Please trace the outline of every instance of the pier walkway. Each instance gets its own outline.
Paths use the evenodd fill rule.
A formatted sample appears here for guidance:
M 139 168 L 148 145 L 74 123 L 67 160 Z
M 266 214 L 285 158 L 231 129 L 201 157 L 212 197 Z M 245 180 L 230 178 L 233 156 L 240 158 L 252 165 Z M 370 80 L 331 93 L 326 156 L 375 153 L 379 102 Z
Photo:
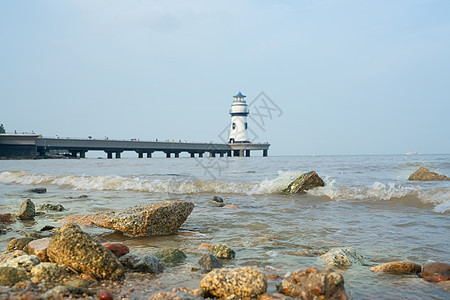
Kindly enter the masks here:
M 156 151 L 164 152 L 167 158 L 174 157 L 179 157 L 181 152 L 186 152 L 190 154 L 190 157 L 201 157 L 208 152 L 210 157 L 223 156 L 231 156 L 250 157 L 250 151 L 258 150 L 262 150 L 262 156 L 267 156 L 270 144 L 266 143 L 241 143 L 227 144 L 205 143 L 161 142 L 143 141 L 129 140 L 131 141 L 86 139 L 40 138 L 36 138 L 36 150 L 39 155 L 44 155 L 51 150 L 68 151 L 74 157 L 84 158 L 87 151 L 102 151 L 106 152 L 108 158 L 113 158 L 113 153 L 116 158 L 120 158 L 123 151 L 132 151 L 136 152 L 139 158 L 143 158 L 145 154 L 148 158 L 152 157 L 152 153 Z

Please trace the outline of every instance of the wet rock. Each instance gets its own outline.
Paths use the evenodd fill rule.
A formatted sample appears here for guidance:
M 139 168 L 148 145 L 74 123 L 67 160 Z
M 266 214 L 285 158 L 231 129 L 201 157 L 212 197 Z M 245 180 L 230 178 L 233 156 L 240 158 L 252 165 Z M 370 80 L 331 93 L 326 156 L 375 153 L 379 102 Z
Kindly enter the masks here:
M 204 270 L 209 271 L 210 271 L 216 268 L 223 268 L 221 261 L 214 256 L 210 254 L 204 254 L 200 259 L 198 262 L 198 263 Z
M 289 194 L 297 193 L 306 191 L 307 190 L 317 187 L 322 187 L 325 185 L 322 179 L 318 176 L 316 172 L 312 171 L 311 172 L 305 173 L 300 176 L 292 182 L 290 183 L 286 189 L 284 189 L 284 193 Z
M 24 220 L 31 219 L 33 219 L 35 215 L 36 217 L 35 207 L 34 203 L 29 199 L 26 199 L 22 204 L 16 216 L 20 219 Z
M 28 252 L 28 243 L 36 239 L 30 237 L 26 237 L 24 238 L 19 238 L 11 240 L 8 245 L 7 250 L 21 250 L 25 252 Z
M 189 294 L 189 293 L 181 291 L 172 291 L 170 292 L 160 292 L 153 295 L 148 298 L 148 300 L 157 300 L 161 299 L 166 300 L 201 300 L 206 299 L 199 295 L 197 295 Z
M 205 249 L 208 249 L 212 246 L 208 243 L 204 243 L 198 246 L 200 247 L 196 248 L 199 250 Z
M 34 240 L 30 242 L 29 242 L 27 246 L 28 248 L 28 253 L 31 255 L 35 255 L 39 258 L 41 262 L 48 262 L 49 260 L 47 254 L 47 249 L 50 244 L 51 238 L 43 238 L 41 239 Z
M 55 229 L 55 227 L 53 226 L 45 225 L 44 227 L 40 229 L 41 233 L 43 231 L 49 231 Z
M 21 269 L 27 272 L 30 272 L 32 268 L 40 263 L 40 261 L 38 257 L 34 255 L 24 255 L 17 257 L 10 260 L 0 265 L 2 267 L 11 267 Z
M 422 277 L 423 278 L 428 281 L 437 282 L 447 281 L 450 280 L 450 264 L 438 262 L 430 262 L 432 263 L 428 263 L 423 266 Z
M 13 223 L 16 222 L 16 216 L 10 213 L 6 213 L 4 214 L 0 214 L 0 223 L 7 224 Z
M 74 280 L 70 280 L 64 283 L 64 286 L 68 286 L 80 288 L 87 288 L 90 286 L 91 282 L 91 281 L 84 279 L 72 279 Z
M 58 205 L 52 204 L 43 204 L 38 207 L 38 210 L 49 210 L 58 211 L 62 211 L 67 210 L 60 204 L 56 204 Z
M 387 273 L 392 274 L 398 275 L 407 274 L 419 274 L 421 271 L 421 266 L 417 264 L 411 262 L 405 261 L 401 261 L 399 262 L 392 262 L 379 265 L 374 267 L 370 269 L 370 271 L 375 272 Z
M 22 281 L 27 280 L 27 274 L 24 270 L 16 268 L 10 267 L 0 267 L 0 285 L 3 286 L 12 286 L 18 282 Z
M 47 189 L 44 187 L 37 187 L 39 188 L 35 188 L 26 190 L 26 192 L 33 193 L 42 194 L 47 192 Z
M 101 300 L 113 300 L 113 296 L 107 291 L 105 290 L 100 291 L 97 295 L 98 299 Z
M 47 262 L 43 262 L 33 267 L 30 272 L 31 276 L 39 281 L 44 279 L 47 280 L 56 279 L 61 277 L 61 276 L 66 274 L 65 270 L 61 267 L 56 264 Z
M 215 269 L 202 278 L 200 284 L 200 288 L 204 297 L 216 297 L 220 298 L 235 297 L 239 299 L 249 299 L 254 298 L 266 292 L 267 288 L 267 279 L 265 275 L 256 268 L 248 267 L 244 267 L 244 268 L 230 269 L 225 268 Z
M 125 244 L 118 242 L 109 242 L 105 243 L 102 243 L 102 246 L 109 250 L 118 258 L 127 254 L 131 251 L 129 249 Z
M 226 205 L 222 202 L 219 202 L 211 200 L 209 202 L 212 206 L 217 207 L 223 207 Z
M 125 272 L 122 266 L 114 255 L 100 244 L 92 239 L 89 235 L 83 232 L 78 225 L 72 224 L 64 224 L 61 228 L 52 238 L 49 246 L 47 250 L 47 254 L 51 262 L 63 264 L 76 271 L 90 274 L 99 279 L 119 280 Z
M 444 175 L 440 175 L 427 169 L 423 167 L 420 167 L 417 171 L 410 175 L 411 176 L 407 179 L 409 180 L 424 181 L 441 181 L 450 180 L 450 178 Z
M 79 223 L 90 223 L 102 227 L 110 229 L 117 230 L 129 235 L 136 236 L 167 235 L 174 234 L 184 222 L 193 210 L 194 203 L 178 200 L 176 201 L 169 201 L 161 203 L 138 206 L 132 207 L 122 210 L 105 212 L 93 215 L 71 217 L 70 220 Z
M 1 223 L 0 224 L 0 235 L 8 233 L 7 232 L 7 227 Z
M 306 250 L 299 250 L 287 251 L 284 253 L 291 255 L 307 257 L 313 257 L 323 255 L 328 252 L 324 250 L 318 250 L 308 249 Z
M 120 257 L 119 261 L 126 267 L 132 270 L 137 271 L 152 273 L 158 273 L 163 272 L 164 268 L 163 264 L 158 258 L 151 254 L 139 255 L 130 253 L 121 257 Z
M 223 198 L 216 196 L 214 196 L 212 200 L 216 202 L 218 202 L 223 203 L 223 201 L 224 203 Z
M 20 256 L 27 255 L 27 253 L 22 250 L 8 250 L 10 251 L 5 252 L 0 255 L 0 264 L 6 263 L 8 261 L 12 259 Z
M 56 286 L 56 287 L 48 291 L 44 294 L 42 296 L 43 299 L 63 299 L 63 297 L 67 297 L 71 295 L 80 295 L 84 294 L 91 295 L 95 295 L 98 291 L 68 286 Z
M 355 263 L 357 264 L 366 265 L 366 259 L 361 255 L 354 250 L 350 249 L 332 249 L 320 257 L 330 266 L 340 268 L 343 267 L 348 267 Z
M 235 251 L 233 250 L 225 244 L 217 244 L 212 246 L 207 250 L 216 256 L 217 258 L 224 259 L 231 259 L 235 258 Z
M 162 261 L 161 262 L 165 265 L 171 266 L 184 262 L 187 256 L 184 252 L 178 249 L 174 248 L 165 248 L 167 249 L 162 249 L 158 251 L 153 255 Z
M 345 292 L 344 281 L 342 275 L 328 269 L 321 271 L 314 267 L 311 267 L 301 271 L 296 271 L 286 276 L 283 280 L 280 288 L 282 293 L 288 296 L 295 297 L 301 299 L 348 299 L 348 298 Z

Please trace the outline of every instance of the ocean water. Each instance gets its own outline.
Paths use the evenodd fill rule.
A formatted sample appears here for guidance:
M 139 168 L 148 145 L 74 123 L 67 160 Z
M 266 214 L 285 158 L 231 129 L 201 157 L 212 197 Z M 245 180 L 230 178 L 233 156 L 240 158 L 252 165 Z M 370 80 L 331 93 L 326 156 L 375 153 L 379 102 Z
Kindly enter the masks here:
M 106 210 L 177 199 L 194 202 L 195 208 L 176 236 L 133 238 L 109 230 L 91 227 L 84 229 L 104 241 L 118 241 L 126 243 L 134 253 L 151 253 L 163 247 L 176 247 L 189 252 L 186 264 L 170 268 L 154 277 L 168 286 L 181 286 L 197 288 L 203 274 L 191 270 L 190 266 L 197 266 L 198 256 L 195 252 L 201 243 L 225 243 L 236 251 L 236 259 L 226 262 L 227 267 L 256 266 L 268 274 L 283 276 L 287 273 L 313 266 L 324 268 L 326 264 L 318 257 L 295 256 L 292 252 L 298 250 L 328 250 L 334 248 L 351 248 L 367 258 L 367 265 L 355 265 L 339 270 L 344 276 L 347 293 L 355 299 L 448 299 L 450 294 L 436 284 L 427 282 L 415 276 L 380 275 L 369 271 L 370 266 L 393 261 L 408 260 L 422 265 L 430 261 L 450 262 L 450 182 L 424 182 L 408 181 L 408 176 L 422 166 L 441 174 L 450 175 L 450 155 L 385 155 L 381 156 L 323 156 L 224 158 L 153 158 L 29 160 L 0 160 L 0 213 L 16 213 L 22 201 L 29 198 L 38 206 L 45 203 L 61 204 L 68 210 L 61 212 L 48 212 L 32 221 L 14 223 L 10 226 L 13 230 L 0 237 L 0 249 L 5 250 L 10 237 L 20 235 L 17 230 L 37 231 L 45 225 L 61 226 L 59 220 L 68 216 L 95 213 Z M 305 194 L 285 195 L 281 191 L 297 176 L 313 169 L 326 182 L 326 186 L 309 191 Z M 222 197 L 225 203 L 236 206 L 223 208 L 212 206 L 209 202 L 214 195 Z M 48 191 L 44 194 L 29 194 L 26 189 L 44 186 Z M 269 281 L 269 292 L 275 292 L 275 282 Z

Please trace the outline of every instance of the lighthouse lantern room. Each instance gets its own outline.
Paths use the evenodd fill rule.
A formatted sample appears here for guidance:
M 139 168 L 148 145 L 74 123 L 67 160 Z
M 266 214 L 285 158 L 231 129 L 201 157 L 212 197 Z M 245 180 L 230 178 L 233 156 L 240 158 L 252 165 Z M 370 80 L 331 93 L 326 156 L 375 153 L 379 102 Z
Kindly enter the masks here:
M 247 116 L 249 113 L 248 106 L 245 100 L 246 96 L 239 92 L 234 98 L 234 99 L 230 113 L 232 118 L 231 123 L 229 139 L 229 143 L 249 143 L 247 131 L 248 131 Z

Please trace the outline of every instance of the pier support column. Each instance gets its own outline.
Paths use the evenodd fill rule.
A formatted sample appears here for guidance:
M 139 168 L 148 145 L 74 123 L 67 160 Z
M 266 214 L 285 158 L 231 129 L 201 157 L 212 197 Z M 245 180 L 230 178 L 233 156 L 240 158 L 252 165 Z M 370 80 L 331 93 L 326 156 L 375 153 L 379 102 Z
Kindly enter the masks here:
M 78 151 L 72 150 L 68 151 L 70 152 L 70 156 L 74 158 L 78 157 L 77 156 Z
M 227 151 L 227 156 L 230 157 L 232 156 L 232 151 L 230 150 Z
M 174 155 L 175 153 L 175 158 L 179 158 L 179 152 L 175 152 Z
M 171 157 L 171 153 L 170 152 L 166 152 L 166 158 L 170 158 Z
M 220 157 L 224 157 L 225 152 L 224 154 L 224 152 L 220 152 Z
M 267 157 L 268 155 L 268 150 L 263 150 L 263 157 Z
M 239 157 L 244 157 L 244 150 L 239 150 Z
M 152 153 L 154 152 L 147 152 L 147 158 L 151 158 L 152 157 Z
M 85 155 L 87 151 L 82 151 L 78 152 L 80 153 L 80 158 L 85 158 Z
M 203 152 L 200 152 L 199 155 L 200 158 L 203 157 Z
M 240 151 L 238 150 L 233 150 L 233 155 L 234 157 L 239 156 Z
M 116 159 L 122 158 L 121 157 L 121 152 L 123 151 L 116 151 L 115 154 Z
M 136 153 L 138 153 L 138 158 L 143 158 L 143 152 L 140 151 Z
M 245 150 L 245 157 L 250 157 L 250 150 Z
M 193 152 L 191 152 L 190 155 L 191 158 L 194 158 L 195 157 L 195 153 Z
M 110 151 L 106 151 L 107 155 L 108 160 L 109 159 L 112 159 L 113 158 L 113 154 L 112 153 L 114 152 Z
M 214 152 L 210 152 L 210 157 L 215 157 L 216 155 L 216 153 Z

